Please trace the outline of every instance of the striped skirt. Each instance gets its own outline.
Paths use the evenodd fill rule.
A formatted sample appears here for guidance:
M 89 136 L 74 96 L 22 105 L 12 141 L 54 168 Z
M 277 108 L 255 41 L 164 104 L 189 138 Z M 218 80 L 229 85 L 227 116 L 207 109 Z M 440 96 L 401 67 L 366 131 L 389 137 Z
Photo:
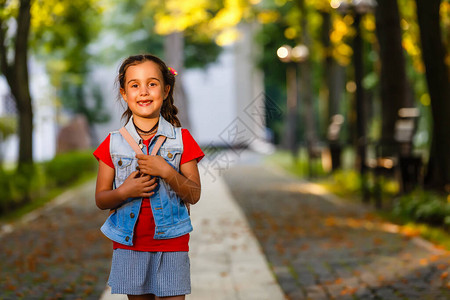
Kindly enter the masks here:
M 115 249 L 113 253 L 111 270 L 108 282 L 113 294 L 123 294 L 132 295 L 153 294 L 159 297 L 173 296 L 191 294 L 190 271 L 190 264 L 188 252 L 145 252 L 122 249 Z

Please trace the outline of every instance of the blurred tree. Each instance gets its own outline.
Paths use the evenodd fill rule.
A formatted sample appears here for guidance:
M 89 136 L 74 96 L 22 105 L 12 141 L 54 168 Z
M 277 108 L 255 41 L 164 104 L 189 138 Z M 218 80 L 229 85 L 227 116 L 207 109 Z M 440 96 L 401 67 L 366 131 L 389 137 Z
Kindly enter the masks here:
M 272 1 L 264 1 L 254 7 L 257 21 L 262 24 L 257 40 L 264 49 L 260 62 L 260 66 L 265 72 L 265 82 L 267 91 L 276 98 L 282 108 L 286 105 L 277 99 L 284 98 L 284 89 L 285 83 L 284 66 L 279 62 L 275 54 L 278 47 L 285 44 L 293 47 L 298 44 L 303 44 L 307 45 L 310 55 L 307 61 L 300 65 L 300 75 L 299 79 L 302 93 L 300 110 L 303 114 L 302 119 L 306 122 L 299 124 L 299 135 L 310 142 L 306 144 L 313 145 L 319 136 L 324 137 L 332 115 L 339 113 L 345 83 L 344 68 L 351 62 L 352 49 L 347 43 L 346 38 L 355 34 L 348 19 L 333 13 L 329 0 L 306 0 L 288 1 L 274 0 Z M 278 131 L 281 125 L 274 121 L 268 124 Z
M 31 0 L 10 1 L 0 0 L 0 66 L 2 74 L 5 77 L 17 106 L 19 117 L 18 127 L 19 133 L 19 169 L 23 169 L 24 165 L 33 163 L 32 139 L 33 121 L 33 113 L 29 88 L 28 67 L 28 46 L 31 15 L 30 11 L 31 5 Z
M 69 1 L 47 0 L 35 0 L 32 9 L 32 21 L 33 35 L 32 46 L 40 59 L 45 61 L 52 85 L 57 89 L 59 99 L 64 107 L 77 114 L 81 114 L 85 116 L 89 124 L 108 121 L 109 117 L 103 110 L 103 103 L 100 92 L 90 97 L 86 93 L 86 78 L 90 70 L 92 54 L 88 51 L 88 47 L 96 37 L 101 27 L 101 21 L 100 17 L 103 10 L 99 0 L 75 0 Z
M 430 99 L 431 109 L 433 122 L 430 155 L 425 182 L 427 187 L 443 191 L 450 192 L 450 117 L 450 100 L 449 68 L 446 62 L 446 49 L 442 41 L 442 31 L 440 23 L 440 12 L 441 0 L 416 0 L 418 25 L 419 24 L 422 55 L 426 71 L 426 77 Z
M 28 0 L 12 1 L 0 0 L 0 64 L 2 75 L 6 78 L 12 94 L 16 102 L 19 115 L 18 127 L 19 133 L 19 170 L 25 164 L 33 163 L 32 148 L 33 114 L 32 101 L 29 89 L 28 66 L 28 53 L 30 44 L 39 53 L 45 53 L 48 60 L 48 65 L 52 78 L 52 82 L 57 87 L 64 87 L 64 73 L 71 73 L 75 78 L 74 82 L 80 84 L 85 73 L 86 47 L 90 39 L 90 34 L 95 31 L 89 27 L 93 23 L 87 23 L 91 18 L 90 9 L 95 0 L 58 1 L 54 0 Z M 82 97 L 76 100 L 80 108 L 84 109 L 84 98 Z
M 10 136 L 16 132 L 16 127 L 17 123 L 15 118 L 11 116 L 4 116 L 0 117 L 0 171 L 3 167 L 4 151 L 4 141 Z
M 305 61 L 300 64 L 300 96 L 304 106 L 304 111 L 302 116 L 305 121 L 306 136 L 306 143 L 308 155 L 311 161 L 316 155 L 317 142 L 316 121 L 316 115 L 313 100 L 312 63 L 309 54 Z M 304 45 L 310 50 L 312 47 L 311 33 L 310 33 L 308 13 L 305 0 L 298 0 L 295 2 L 299 13 L 299 19 L 296 23 L 300 25 L 301 30 L 301 34 L 298 41 Z M 309 164 L 309 174 L 312 174 L 312 164 Z
M 376 30 L 379 47 L 381 65 L 380 78 L 381 117 L 382 118 L 381 135 L 382 143 L 393 144 L 394 142 L 395 123 L 398 118 L 398 112 L 400 108 L 413 106 L 412 100 L 408 95 L 408 86 L 406 74 L 405 60 L 402 45 L 402 34 L 400 24 L 400 18 L 397 0 L 378 0 L 376 10 Z M 393 151 L 394 147 L 385 147 L 384 151 Z M 391 155 L 394 153 L 385 153 L 382 155 Z
M 227 0 L 223 1 L 215 0 L 204 0 L 186 1 L 182 2 L 174 0 L 163 1 L 147 0 L 144 7 L 145 11 L 150 12 L 154 15 L 155 23 L 155 33 L 165 36 L 164 47 L 164 56 L 167 63 L 172 66 L 182 74 L 185 67 L 185 63 L 190 61 L 185 58 L 186 41 L 192 41 L 191 45 L 188 49 L 192 51 L 194 45 L 208 45 L 210 41 L 214 41 L 218 46 L 223 46 L 229 44 L 237 39 L 239 35 L 237 25 L 251 13 L 251 6 L 249 2 L 236 0 Z M 187 111 L 187 100 L 182 80 L 178 80 L 175 89 L 177 105 L 180 109 L 180 120 L 185 127 L 189 127 L 189 121 Z M 211 55 L 207 56 L 199 56 L 196 60 L 203 58 L 210 59 Z M 219 51 L 214 51 L 212 56 L 215 60 Z M 218 49 L 212 46 L 203 49 Z

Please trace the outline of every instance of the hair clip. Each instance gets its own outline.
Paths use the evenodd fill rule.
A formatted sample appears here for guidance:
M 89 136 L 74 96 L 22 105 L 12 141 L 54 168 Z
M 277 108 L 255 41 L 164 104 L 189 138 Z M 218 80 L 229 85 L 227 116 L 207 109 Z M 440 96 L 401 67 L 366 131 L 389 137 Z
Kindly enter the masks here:
M 179 75 L 178 74 L 178 72 L 174 69 L 170 67 L 168 67 L 168 70 L 175 76 Z

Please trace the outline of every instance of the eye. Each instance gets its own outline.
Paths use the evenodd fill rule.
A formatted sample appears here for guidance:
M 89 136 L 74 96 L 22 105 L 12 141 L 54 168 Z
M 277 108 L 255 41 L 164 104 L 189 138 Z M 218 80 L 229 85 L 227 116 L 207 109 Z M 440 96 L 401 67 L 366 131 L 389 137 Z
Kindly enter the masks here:
M 131 85 L 132 88 L 136 88 L 139 86 L 135 83 Z
M 158 83 L 152 82 L 148 84 L 150 85 L 149 86 L 153 87 L 158 85 L 156 84 Z

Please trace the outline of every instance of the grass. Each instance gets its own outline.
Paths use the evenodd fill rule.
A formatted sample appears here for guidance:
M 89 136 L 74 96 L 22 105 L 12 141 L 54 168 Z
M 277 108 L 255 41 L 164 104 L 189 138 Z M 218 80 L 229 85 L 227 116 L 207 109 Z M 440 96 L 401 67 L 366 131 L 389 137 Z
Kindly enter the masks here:
M 49 202 L 69 189 L 75 188 L 95 178 L 96 172 L 88 173 L 83 175 L 75 181 L 69 185 L 64 187 L 56 187 L 50 188 L 44 193 L 42 195 L 35 198 L 30 202 L 18 208 L 8 212 L 0 215 L 0 224 L 5 223 L 10 223 L 19 219 L 28 213 L 32 212 L 32 211 L 42 207 Z
M 13 221 L 34 210 L 41 207 L 68 189 L 78 186 L 89 180 L 93 179 L 97 173 L 98 163 L 92 154 L 92 150 L 86 150 L 84 151 L 75 151 L 56 155 L 52 160 L 27 166 L 20 172 L 16 172 L 15 169 L 8 169 L 4 165 L 0 173 L 0 191 L 1 197 L 0 223 Z
M 75 188 L 95 178 L 96 173 L 89 173 L 91 174 L 86 174 L 68 186 L 64 187 L 55 187 L 50 189 L 43 195 L 34 199 L 30 202 L 10 212 L 4 214 L 0 216 L 0 223 L 5 222 L 10 222 L 16 220 L 20 218 L 26 214 L 36 209 L 40 208 L 69 189 Z

